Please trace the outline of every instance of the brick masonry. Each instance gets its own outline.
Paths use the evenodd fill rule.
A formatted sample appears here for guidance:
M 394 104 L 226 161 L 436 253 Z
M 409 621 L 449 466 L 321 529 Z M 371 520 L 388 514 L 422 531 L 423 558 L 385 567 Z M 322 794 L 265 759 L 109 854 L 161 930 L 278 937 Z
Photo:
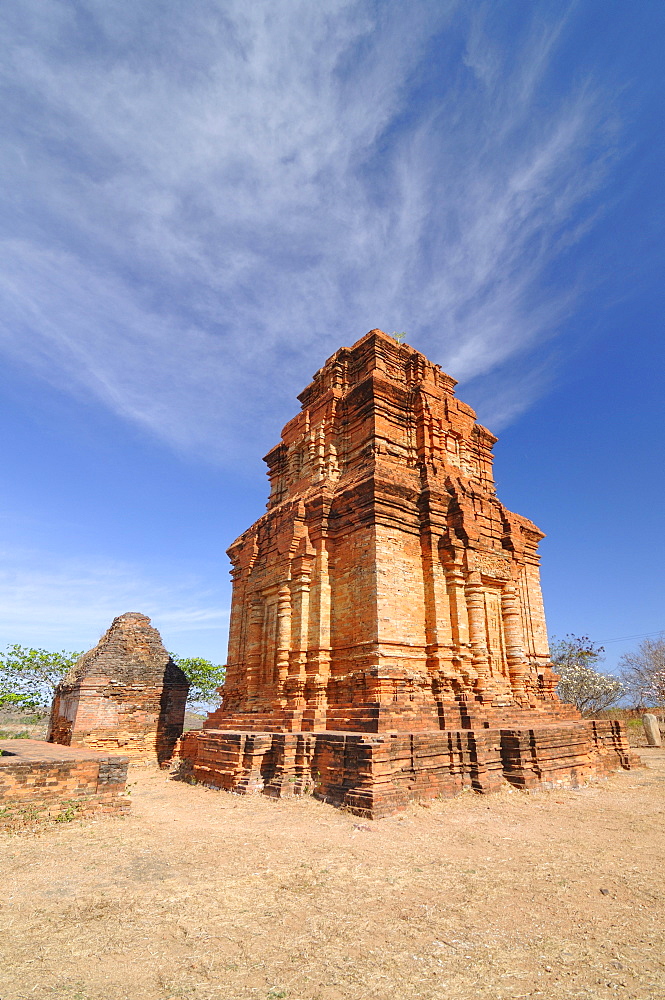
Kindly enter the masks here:
M 535 728 L 476 729 L 402 733 L 264 732 L 203 730 L 186 732 L 181 743 L 181 777 L 242 794 L 259 792 L 275 798 L 310 793 L 330 803 L 369 818 L 380 818 L 404 808 L 409 801 L 454 795 L 466 789 L 484 793 L 495 791 L 506 783 L 521 790 L 542 787 L 577 787 L 590 777 L 605 776 L 620 767 L 629 768 L 639 762 L 630 752 L 621 723 L 604 720 L 542 724 Z
M 188 734 L 180 746 L 185 771 L 214 785 L 281 795 L 287 787 L 312 787 L 318 795 L 370 815 L 380 815 L 415 796 L 448 793 L 467 783 L 481 791 L 493 787 L 491 776 L 528 787 L 541 781 L 568 781 L 630 763 L 621 727 L 586 723 L 556 696 L 540 585 L 538 544 L 544 535 L 532 522 L 507 510 L 497 497 L 492 470 L 494 436 L 475 421 L 475 412 L 454 396 L 455 381 L 416 350 L 375 329 L 355 344 L 334 354 L 300 395 L 301 412 L 284 427 L 280 443 L 266 456 L 271 486 L 267 512 L 230 546 L 233 587 L 227 674 L 221 707 L 210 715 L 202 733 Z
M 68 746 L 79 746 L 109 753 L 119 753 L 133 760 L 155 760 L 166 765 L 172 757 L 175 745 L 182 732 L 189 682 L 165 649 L 158 631 L 151 626 L 149 617 L 136 613 L 128 613 L 116 618 L 95 647 L 81 657 L 55 691 L 47 741 Z
M 20 739 L 16 740 L 0 740 L 0 827 L 5 816 L 12 818 L 19 809 L 30 807 L 39 812 L 55 812 L 74 805 L 77 815 L 91 812 L 122 813 L 129 809 L 129 800 L 124 797 L 128 764 L 128 757 L 114 756 L 83 749 L 61 746 L 42 741 Z

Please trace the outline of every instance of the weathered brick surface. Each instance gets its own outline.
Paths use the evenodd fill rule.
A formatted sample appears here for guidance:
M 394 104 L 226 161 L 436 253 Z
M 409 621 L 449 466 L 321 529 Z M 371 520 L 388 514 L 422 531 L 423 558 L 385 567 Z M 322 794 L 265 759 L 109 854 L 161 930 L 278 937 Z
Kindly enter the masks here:
M 331 357 L 300 396 L 302 411 L 284 427 L 281 442 L 266 457 L 272 487 L 267 512 L 230 546 L 233 586 L 227 675 L 221 707 L 207 718 L 204 733 L 188 734 L 180 746 L 184 765 L 210 783 L 234 789 L 260 788 L 272 795 L 286 784 L 314 788 L 325 798 L 376 815 L 412 796 L 455 791 L 466 782 L 482 791 L 505 779 L 527 786 L 534 781 L 574 780 L 611 756 L 617 766 L 628 760 L 611 740 L 591 738 L 577 711 L 556 698 L 539 577 L 538 544 L 543 535 L 532 522 L 507 510 L 496 496 L 492 469 L 494 436 L 475 421 L 474 411 L 454 396 L 455 381 L 415 350 L 376 330 Z
M 17 740 L 0 740 L 0 822 L 6 807 L 19 808 L 29 806 L 47 811 L 74 804 L 81 813 L 97 811 L 119 813 L 129 810 L 129 802 L 124 796 L 128 764 L 128 758 L 124 756 L 112 756 L 87 750 L 59 745 L 42 741 L 21 739 Z
M 576 787 L 591 777 L 605 775 L 618 767 L 635 766 L 636 760 L 629 750 L 621 724 L 605 720 L 539 724 L 536 728 L 480 729 L 404 733 L 292 732 L 232 732 L 209 730 L 186 733 L 181 742 L 181 774 L 208 785 L 240 793 L 260 792 L 275 797 L 307 793 L 366 817 L 379 818 L 405 807 L 409 801 L 457 794 L 466 788 L 485 793 L 498 790 L 506 781 L 515 788 Z
M 150 625 L 150 619 L 138 613 L 127 613 L 115 619 L 96 647 L 83 655 L 57 688 L 52 706 L 48 737 L 49 742 L 111 752 L 115 751 L 134 759 L 157 759 L 160 764 L 168 762 L 182 730 L 189 683 L 182 671 L 173 662 L 163 645 L 158 631 Z

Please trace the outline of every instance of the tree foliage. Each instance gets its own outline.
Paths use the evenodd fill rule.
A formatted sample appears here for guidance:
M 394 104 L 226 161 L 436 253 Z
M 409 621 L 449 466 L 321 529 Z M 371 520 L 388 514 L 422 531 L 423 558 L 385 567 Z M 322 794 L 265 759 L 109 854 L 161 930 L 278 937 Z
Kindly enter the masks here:
M 572 704 L 584 715 L 592 715 L 611 707 L 621 698 L 624 692 L 624 685 L 614 676 L 601 673 L 595 669 L 595 664 L 602 661 L 604 648 L 595 644 L 586 636 L 568 635 L 562 639 L 554 639 L 551 644 L 552 660 L 555 671 L 560 677 L 556 692 L 562 701 Z
M 587 636 L 576 636 L 568 633 L 562 640 L 552 636 L 550 644 L 552 662 L 557 668 L 565 666 L 580 666 L 593 667 L 594 663 L 602 662 L 605 647 L 596 644 Z
M 82 654 L 68 651 L 53 652 L 42 649 L 29 648 L 14 644 L 8 646 L 5 653 L 0 653 L 0 705 L 29 710 L 47 710 L 51 703 L 56 686 Z
M 14 644 L 7 647 L 6 652 L 0 654 L 0 707 L 10 707 L 22 710 L 49 710 L 56 686 L 83 653 L 65 651 L 53 652 L 42 649 L 33 649 Z M 191 684 L 187 702 L 190 707 L 203 707 L 215 702 L 217 689 L 224 681 L 225 667 L 201 658 L 181 658 L 172 654 L 172 659 L 183 670 Z
M 35 700 L 29 697 L 10 690 L 0 684 L 0 709 L 5 708 L 14 708 L 22 711 L 33 710 L 37 709 L 37 704 Z
M 665 637 L 655 639 L 643 639 L 635 652 L 624 654 L 619 661 L 621 676 L 628 693 L 638 709 L 650 706 L 665 707 Z
M 182 658 L 171 653 L 172 659 L 183 671 L 190 681 L 191 686 L 189 691 L 187 703 L 190 707 L 205 707 L 218 700 L 217 689 L 223 684 L 225 676 L 225 666 L 215 664 L 203 658 Z

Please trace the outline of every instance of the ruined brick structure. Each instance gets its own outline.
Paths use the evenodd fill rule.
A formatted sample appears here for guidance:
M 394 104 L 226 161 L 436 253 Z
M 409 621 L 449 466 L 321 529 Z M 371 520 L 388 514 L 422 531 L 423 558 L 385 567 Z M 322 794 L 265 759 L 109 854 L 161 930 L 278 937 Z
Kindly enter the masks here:
M 130 802 L 125 796 L 128 757 L 112 756 L 85 749 L 60 746 L 37 739 L 0 740 L 0 828 L 11 823 L 26 810 L 34 817 L 45 815 L 58 815 L 63 809 L 72 811 L 77 815 L 96 813 L 122 813 L 129 810 Z
M 183 672 L 176 666 L 163 646 L 159 632 L 151 626 L 149 617 L 136 613 L 128 613 L 116 618 L 95 647 L 83 655 L 57 687 L 52 707 L 48 736 L 48 742 L 83 747 L 105 752 L 120 752 L 131 759 L 155 759 L 162 765 L 171 759 L 175 745 L 182 732 L 189 683 Z
M 313 784 L 319 795 L 370 815 L 380 815 L 416 795 L 436 794 L 465 786 L 493 787 L 505 777 L 522 785 L 544 780 L 572 780 L 629 761 L 620 728 L 580 722 L 575 709 L 559 702 L 551 669 L 536 550 L 542 534 L 532 522 L 507 510 L 496 496 L 492 470 L 494 435 L 476 422 L 473 410 L 454 396 L 455 380 L 412 348 L 375 329 L 349 349 L 343 348 L 330 358 L 299 397 L 302 411 L 284 427 L 281 441 L 267 456 L 271 489 L 267 512 L 230 547 L 233 587 L 228 663 L 222 706 L 207 719 L 204 732 L 186 736 L 181 749 L 185 768 L 209 783 L 237 789 L 260 787 L 274 795 Z

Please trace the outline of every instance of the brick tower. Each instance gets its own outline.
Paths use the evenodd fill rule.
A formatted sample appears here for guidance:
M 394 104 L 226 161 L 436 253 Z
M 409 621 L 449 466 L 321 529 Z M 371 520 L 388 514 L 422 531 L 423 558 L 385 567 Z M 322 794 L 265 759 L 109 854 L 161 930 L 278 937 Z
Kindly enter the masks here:
M 96 646 L 81 657 L 55 689 L 47 738 L 49 742 L 109 752 L 121 752 L 132 760 L 156 760 L 161 764 L 167 764 L 182 732 L 189 681 L 164 648 L 160 635 L 145 615 L 130 612 L 115 618 Z
M 456 790 L 467 782 L 477 788 L 494 786 L 504 775 L 517 784 L 546 780 L 539 764 L 525 778 L 521 744 L 536 728 L 568 744 L 567 753 L 543 751 L 555 780 L 572 780 L 608 761 L 608 739 L 624 763 L 628 760 L 619 729 L 593 729 L 555 695 L 540 585 L 537 546 L 543 535 L 532 522 L 507 510 L 496 496 L 492 469 L 494 436 L 475 421 L 475 412 L 454 396 L 455 380 L 412 348 L 375 329 L 351 347 L 337 350 L 300 395 L 301 412 L 284 427 L 281 441 L 266 457 L 271 487 L 267 513 L 230 546 L 233 586 L 228 662 L 222 706 L 208 717 L 204 732 L 187 735 L 181 748 L 185 765 L 204 781 L 241 790 L 258 787 L 275 795 L 305 787 L 316 773 L 321 796 L 371 815 L 381 815 L 411 797 Z M 400 778 L 406 744 L 408 734 L 411 777 Z M 471 773 L 489 753 L 484 780 Z M 421 765 L 413 763 L 414 738 L 421 749 Z M 519 744 L 511 766 L 509 745 Z

